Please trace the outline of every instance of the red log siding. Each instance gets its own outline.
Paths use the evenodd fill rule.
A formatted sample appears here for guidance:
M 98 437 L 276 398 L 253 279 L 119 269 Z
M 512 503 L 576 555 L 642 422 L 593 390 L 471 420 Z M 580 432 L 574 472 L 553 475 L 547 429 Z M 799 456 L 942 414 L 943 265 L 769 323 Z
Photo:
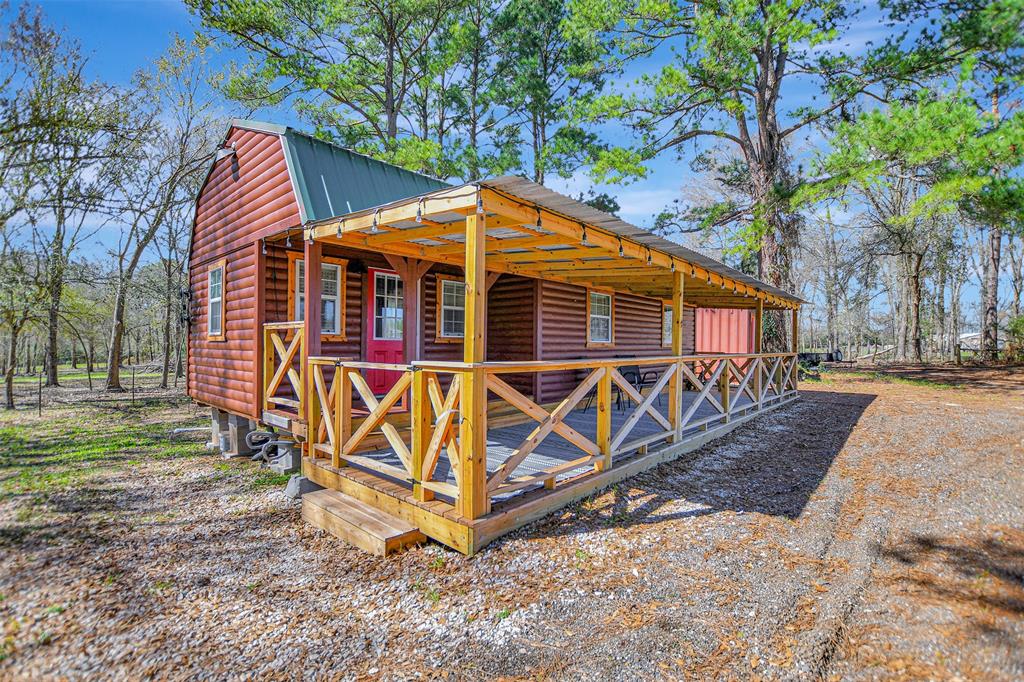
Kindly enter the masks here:
M 540 327 L 541 351 L 539 360 L 557 360 L 587 358 L 613 358 L 619 356 L 649 357 L 669 354 L 670 350 L 662 345 L 662 301 L 620 292 L 614 293 L 614 343 L 611 347 L 587 348 L 586 288 L 557 282 L 541 281 L 540 286 Z M 544 402 L 556 400 L 568 394 L 579 382 L 581 377 L 574 371 L 542 373 L 540 380 L 540 400 Z M 694 336 L 694 316 L 692 307 L 684 310 L 684 353 L 692 352 Z
M 535 311 L 537 280 L 505 274 L 501 276 L 489 290 L 487 298 L 487 361 L 519 361 L 535 359 Z M 533 397 L 535 390 L 535 378 L 533 373 L 501 375 L 503 379 L 519 391 Z
M 227 141 L 236 143 L 236 155 L 217 162 L 198 198 L 191 245 L 190 278 L 193 320 L 189 331 L 187 387 L 189 395 L 197 401 L 250 417 L 258 417 L 257 380 L 256 255 L 253 243 L 260 232 L 298 226 L 300 222 L 298 207 L 292 189 L 280 140 L 276 135 L 232 128 Z M 226 338 L 223 342 L 207 340 L 207 269 L 210 263 L 222 257 L 227 261 L 224 284 Z

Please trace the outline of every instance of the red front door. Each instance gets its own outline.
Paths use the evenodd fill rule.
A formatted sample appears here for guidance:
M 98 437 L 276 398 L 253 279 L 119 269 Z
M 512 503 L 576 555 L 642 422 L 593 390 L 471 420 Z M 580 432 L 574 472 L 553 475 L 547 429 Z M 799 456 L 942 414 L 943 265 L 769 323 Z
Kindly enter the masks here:
M 397 364 L 403 364 L 403 329 L 404 305 L 403 282 L 395 272 L 391 271 L 368 268 L 369 292 L 366 303 L 367 340 L 366 347 L 366 361 L 371 362 Z M 366 379 L 374 393 L 379 395 L 386 393 L 398 379 L 401 373 L 391 371 L 367 370 Z

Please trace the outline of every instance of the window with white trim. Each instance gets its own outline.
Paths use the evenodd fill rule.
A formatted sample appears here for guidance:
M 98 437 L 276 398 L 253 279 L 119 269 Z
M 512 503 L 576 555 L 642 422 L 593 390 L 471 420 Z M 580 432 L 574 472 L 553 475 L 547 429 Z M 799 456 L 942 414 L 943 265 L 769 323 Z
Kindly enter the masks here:
M 222 260 L 208 271 L 208 338 L 217 338 L 222 339 L 224 335 L 224 281 L 225 265 Z
M 344 279 L 345 275 L 345 265 L 339 262 L 321 262 L 321 326 L 323 335 L 341 336 L 343 332 Z M 304 318 L 305 296 L 304 280 L 304 259 L 295 259 L 294 276 L 294 304 L 293 319 L 301 322 Z
M 663 305 L 663 336 L 662 345 L 668 347 L 672 345 L 672 336 L 673 310 L 671 306 L 667 305 Z
M 438 277 L 439 291 L 439 306 L 440 312 L 439 316 L 438 337 L 447 338 L 455 339 L 464 337 L 465 321 L 465 285 L 464 281 L 452 278 L 444 278 Z
M 612 327 L 613 323 L 612 302 L 612 295 L 608 293 L 589 291 L 589 312 L 588 343 L 595 344 L 612 344 Z

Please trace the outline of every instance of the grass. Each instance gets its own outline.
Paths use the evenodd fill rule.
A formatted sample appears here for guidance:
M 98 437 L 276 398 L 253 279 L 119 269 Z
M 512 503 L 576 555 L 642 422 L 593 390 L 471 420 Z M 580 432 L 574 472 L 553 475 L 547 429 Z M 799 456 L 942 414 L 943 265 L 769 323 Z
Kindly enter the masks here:
M 85 404 L 73 413 L 50 411 L 40 419 L 28 415 L 20 422 L 0 427 L 0 499 L 17 496 L 41 497 L 77 486 L 103 472 L 127 470 L 146 460 L 201 456 L 205 450 L 196 441 L 176 441 L 170 439 L 170 423 L 152 420 L 165 406 L 141 406 L 133 408 L 112 410 Z M 30 512 L 25 512 L 18 517 L 23 518 Z
M 831 383 L 838 377 L 854 378 L 886 383 L 906 385 L 924 388 L 945 389 L 962 389 L 962 385 L 923 378 L 905 377 L 882 372 L 854 371 L 845 371 L 831 372 L 823 369 L 820 373 L 820 382 Z

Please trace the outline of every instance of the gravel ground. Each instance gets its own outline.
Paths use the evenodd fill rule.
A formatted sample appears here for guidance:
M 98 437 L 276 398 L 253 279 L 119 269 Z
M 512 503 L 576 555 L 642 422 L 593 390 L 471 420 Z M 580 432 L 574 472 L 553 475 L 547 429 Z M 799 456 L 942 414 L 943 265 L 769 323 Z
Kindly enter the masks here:
M 5 415 L 0 423 L 0 677 L 14 679 L 201 678 L 376 679 L 1022 679 L 1024 668 L 1024 371 L 939 369 L 929 372 L 829 373 L 820 381 L 802 383 L 803 398 L 675 462 L 658 467 L 497 541 L 471 560 L 433 543 L 388 559 L 373 558 L 300 521 L 298 508 L 280 495 L 280 480 L 244 461 L 225 462 L 203 451 L 201 434 L 167 440 L 170 428 L 204 423 L 192 408 L 159 400 L 115 403 L 50 401 L 41 421 L 32 409 Z

